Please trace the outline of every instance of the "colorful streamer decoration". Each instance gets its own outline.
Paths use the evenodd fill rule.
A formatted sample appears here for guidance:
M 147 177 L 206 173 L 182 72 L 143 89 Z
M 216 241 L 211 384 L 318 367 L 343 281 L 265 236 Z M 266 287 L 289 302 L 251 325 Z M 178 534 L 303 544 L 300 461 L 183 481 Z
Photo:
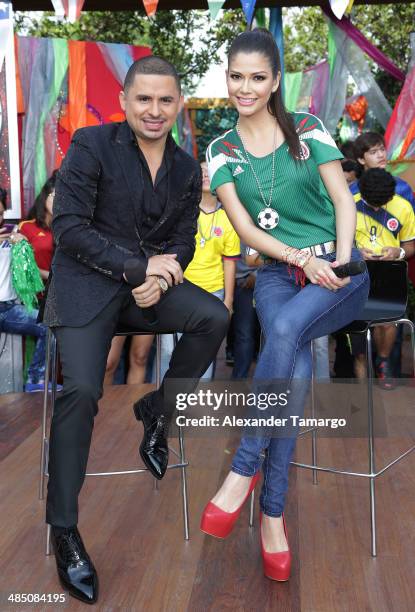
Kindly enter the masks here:
M 365 53 L 370 57 L 384 70 L 388 72 L 398 80 L 403 82 L 405 79 L 405 73 L 399 69 L 396 65 L 366 38 L 359 29 L 352 24 L 349 18 L 336 19 L 331 11 L 323 5 L 320 7 L 327 17 L 340 29 Z
M 392 160 L 402 160 L 415 159 L 415 63 L 408 74 L 396 104 L 386 131 L 385 136 L 388 152 L 388 157 Z
M 361 122 L 358 126 L 360 130 L 364 126 L 367 130 L 367 121 L 373 117 L 386 129 L 392 110 L 374 78 L 365 55 L 366 47 L 362 49 L 353 37 L 349 36 L 344 27 L 340 27 L 341 22 L 348 22 L 347 28 L 352 27 L 348 19 L 338 20 L 332 15 L 329 24 L 329 61 L 324 61 L 301 73 L 286 75 L 284 80 L 286 105 L 289 110 L 306 111 L 318 115 L 330 133 L 334 133 L 338 123 L 344 112 L 346 101 L 347 83 L 350 74 L 357 87 L 358 94 L 364 96 L 371 113 L 363 112 L 364 104 L 363 100 L 356 104 L 354 99 L 350 101 L 352 114 Z
M 341 19 L 345 13 L 350 13 L 354 2 L 354 0 L 330 0 L 330 5 L 333 12 L 337 19 Z
M 84 0 L 62 0 L 64 8 L 65 14 L 70 22 L 72 23 L 76 22 L 79 18 L 84 4 Z
M 23 100 L 22 126 L 21 130 L 24 207 L 22 213 L 26 214 L 46 180 L 60 164 L 69 146 L 73 131 L 80 127 L 124 120 L 119 104 L 118 96 L 128 67 L 136 60 L 151 53 L 151 49 L 147 47 L 29 37 L 18 37 L 18 71 Z
M 284 41 L 283 32 L 282 9 L 281 5 L 270 9 L 270 13 L 269 30 L 272 34 L 276 42 L 279 51 L 281 67 L 281 84 L 284 92 Z
M 222 7 L 225 1 L 226 0 L 208 0 L 208 7 L 210 12 L 210 16 L 213 21 L 217 18 L 218 14 Z
M 149 17 L 153 17 L 156 13 L 158 5 L 158 0 L 143 0 L 143 4 L 147 15 Z
M 55 12 L 58 17 L 66 16 L 69 22 L 74 23 L 79 19 L 85 0 L 52 0 L 52 2 Z
M 242 8 L 245 15 L 248 26 L 252 26 L 251 25 L 253 18 L 255 8 L 256 0 L 240 0 L 241 2 Z

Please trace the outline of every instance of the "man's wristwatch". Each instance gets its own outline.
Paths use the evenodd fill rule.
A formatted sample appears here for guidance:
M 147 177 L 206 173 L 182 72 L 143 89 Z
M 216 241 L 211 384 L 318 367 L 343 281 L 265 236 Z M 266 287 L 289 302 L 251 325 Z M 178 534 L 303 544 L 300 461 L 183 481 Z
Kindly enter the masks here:
M 402 260 L 405 259 L 406 255 L 405 251 L 401 246 L 400 249 L 400 253 L 398 259 L 398 260 Z
M 165 278 L 161 276 L 157 276 L 157 280 L 159 285 L 162 292 L 163 293 L 165 293 L 169 288 L 168 282 L 167 282 Z

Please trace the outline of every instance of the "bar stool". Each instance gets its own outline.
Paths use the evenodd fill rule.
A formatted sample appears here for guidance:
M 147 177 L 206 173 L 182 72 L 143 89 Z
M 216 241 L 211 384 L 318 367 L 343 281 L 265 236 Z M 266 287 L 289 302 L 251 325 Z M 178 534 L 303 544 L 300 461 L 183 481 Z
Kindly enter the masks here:
M 45 386 L 43 400 L 41 452 L 40 465 L 39 499 L 44 500 L 44 488 L 45 478 L 48 477 L 49 439 L 47 432 L 49 395 L 50 397 L 50 414 L 52 418 L 56 397 L 57 375 L 57 344 L 55 336 L 49 327 L 47 334 L 46 348 Z M 178 425 L 178 450 L 169 446 L 169 450 L 178 459 L 176 463 L 169 464 L 167 470 L 180 469 L 181 476 L 184 536 L 184 540 L 189 540 L 189 519 L 187 477 L 186 470 L 189 464 L 185 457 L 183 427 Z M 149 471 L 146 467 L 107 472 L 87 472 L 85 476 L 110 476 L 145 473 Z M 156 387 L 160 387 L 161 353 L 161 334 L 156 334 Z M 115 335 L 119 336 L 152 335 L 151 332 L 134 331 L 124 328 L 120 328 Z M 50 555 L 50 537 L 51 527 L 47 524 L 46 555 Z M 177 343 L 177 334 L 173 331 L 175 347 Z M 158 489 L 158 481 L 154 478 L 154 488 Z M 51 384 L 51 393 L 48 392 L 49 380 Z
M 367 261 L 370 278 L 370 292 L 361 319 L 354 321 L 340 331 L 347 333 L 357 333 L 363 335 L 366 339 L 367 379 L 368 393 L 367 407 L 368 423 L 368 472 L 363 473 L 337 469 L 317 465 L 317 427 L 312 427 L 300 433 L 304 434 L 312 433 L 312 463 L 308 464 L 292 461 L 291 464 L 297 467 L 313 470 L 313 484 L 317 484 L 317 471 L 328 472 L 369 479 L 369 486 L 371 535 L 371 553 L 373 557 L 377 557 L 376 526 L 376 513 L 375 480 L 391 467 L 396 464 L 415 450 L 415 444 L 378 471 L 375 466 L 375 447 L 373 403 L 373 383 L 374 377 L 372 357 L 372 331 L 375 327 L 393 324 L 400 324 L 408 326 L 411 334 L 411 339 L 413 366 L 415 372 L 415 327 L 412 321 L 405 318 L 408 296 L 407 261 L 391 261 L 375 262 Z M 311 391 L 311 417 L 315 416 L 315 400 L 314 379 L 313 375 Z

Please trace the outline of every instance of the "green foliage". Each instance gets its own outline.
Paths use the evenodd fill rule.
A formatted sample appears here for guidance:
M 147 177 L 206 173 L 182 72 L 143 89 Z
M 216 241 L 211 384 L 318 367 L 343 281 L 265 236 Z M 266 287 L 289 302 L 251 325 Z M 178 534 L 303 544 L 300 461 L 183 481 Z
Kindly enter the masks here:
M 235 109 L 231 108 L 217 107 L 217 108 L 202 110 L 198 110 L 196 114 L 196 126 L 201 133 L 196 138 L 199 156 L 199 161 L 204 161 L 206 149 L 211 141 L 219 135 L 235 126 L 237 119 L 237 113 Z
M 184 89 L 187 94 L 192 93 L 200 80 L 212 65 L 220 62 L 219 50 L 223 45 L 227 47 L 232 39 L 245 28 L 242 10 L 225 12 L 222 19 L 211 22 L 207 11 L 158 11 L 153 19 L 148 19 L 144 14 L 137 11 L 99 11 L 83 12 L 79 21 L 73 24 L 63 20 L 58 20 L 53 13 L 42 13 L 40 17 L 35 14 L 16 13 L 15 18 L 16 32 L 42 37 L 58 37 L 79 40 L 85 40 L 150 46 L 155 54 L 165 57 L 175 64 L 181 76 Z
M 311 7 L 289 9 L 283 8 L 284 40 L 284 58 L 285 70 L 288 72 L 298 72 L 314 65 L 326 57 L 327 51 L 328 27 L 320 7 L 313 6 Z

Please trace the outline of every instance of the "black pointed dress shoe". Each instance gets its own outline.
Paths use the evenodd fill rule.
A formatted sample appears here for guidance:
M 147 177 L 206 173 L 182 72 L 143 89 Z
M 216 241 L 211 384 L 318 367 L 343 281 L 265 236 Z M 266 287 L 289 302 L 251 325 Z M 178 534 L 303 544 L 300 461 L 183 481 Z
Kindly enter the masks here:
M 169 424 L 169 420 L 165 414 L 155 414 L 153 405 L 154 391 L 144 396 L 134 404 L 134 412 L 136 419 L 143 422 L 144 432 L 144 436 L 139 448 L 139 453 L 142 460 L 153 476 L 160 480 L 162 479 L 167 469 L 168 463 L 168 442 L 167 437 Z
M 85 603 L 93 604 L 97 601 L 99 588 L 98 581 L 98 576 L 90 558 L 86 551 L 77 527 L 68 528 L 64 530 L 60 529 L 55 532 L 52 525 L 51 538 L 56 561 L 58 574 L 62 587 L 69 592 L 69 594 Z

